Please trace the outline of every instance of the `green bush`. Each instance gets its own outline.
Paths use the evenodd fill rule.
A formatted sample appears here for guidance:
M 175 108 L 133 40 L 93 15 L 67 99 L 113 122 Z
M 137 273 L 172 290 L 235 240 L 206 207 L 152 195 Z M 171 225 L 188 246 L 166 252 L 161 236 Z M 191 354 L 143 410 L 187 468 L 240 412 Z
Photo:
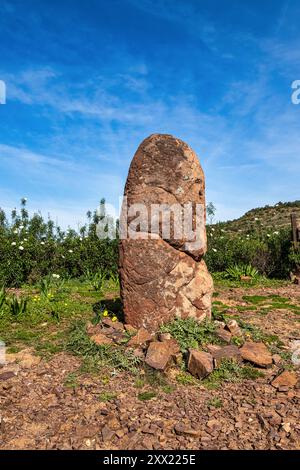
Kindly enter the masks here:
M 57 274 L 63 277 L 81 277 L 88 271 L 92 276 L 104 271 L 110 274 L 116 274 L 118 261 L 118 240 L 105 239 L 101 241 L 96 235 L 96 225 L 100 219 L 96 211 L 92 214 L 88 213 L 88 221 L 86 225 L 80 228 L 79 233 L 73 230 L 62 231 L 51 219 L 46 221 L 38 214 L 29 217 L 26 207 L 26 200 L 22 199 L 20 213 L 13 209 L 10 222 L 4 212 L 0 209 L 0 285 L 11 287 L 18 287 L 25 283 L 35 284 L 51 274 Z M 101 203 L 104 208 L 105 203 L 102 199 Z
M 208 268 L 211 272 L 224 272 L 233 266 L 238 265 L 250 265 L 263 275 L 276 278 L 287 278 L 292 268 L 293 262 L 290 255 L 291 251 L 291 235 L 290 230 L 286 228 L 271 232 L 270 230 L 254 229 L 248 233 L 242 232 L 231 233 L 222 227 L 225 226 L 222 223 L 207 227 L 208 251 L 205 257 Z

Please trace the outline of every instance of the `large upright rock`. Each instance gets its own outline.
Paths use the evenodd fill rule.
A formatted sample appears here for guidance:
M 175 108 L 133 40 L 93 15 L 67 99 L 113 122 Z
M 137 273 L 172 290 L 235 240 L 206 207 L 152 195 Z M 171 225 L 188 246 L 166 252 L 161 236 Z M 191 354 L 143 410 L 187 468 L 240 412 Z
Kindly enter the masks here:
M 187 318 L 192 317 L 200 321 L 211 315 L 211 296 L 213 287 L 212 279 L 202 258 L 206 251 L 205 212 L 205 188 L 204 175 L 197 157 L 190 147 L 182 141 L 169 135 L 154 134 L 145 139 L 139 147 L 132 161 L 126 184 L 121 218 L 120 267 L 121 292 L 126 322 L 136 327 L 144 327 L 151 331 L 156 330 L 160 324 L 168 321 L 175 317 Z

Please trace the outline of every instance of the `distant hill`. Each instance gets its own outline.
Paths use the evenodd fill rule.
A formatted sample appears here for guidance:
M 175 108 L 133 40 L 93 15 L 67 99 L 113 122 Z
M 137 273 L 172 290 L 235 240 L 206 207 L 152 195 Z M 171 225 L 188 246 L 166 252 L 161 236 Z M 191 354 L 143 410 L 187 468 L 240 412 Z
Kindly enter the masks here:
M 300 219 L 300 200 L 292 202 L 279 202 L 273 206 L 266 205 L 266 206 L 253 209 L 247 212 L 240 218 L 218 224 L 220 226 L 231 232 L 236 232 L 240 231 L 245 232 L 249 232 L 255 229 L 268 230 L 268 229 L 277 230 L 291 225 L 291 214 L 296 213 Z

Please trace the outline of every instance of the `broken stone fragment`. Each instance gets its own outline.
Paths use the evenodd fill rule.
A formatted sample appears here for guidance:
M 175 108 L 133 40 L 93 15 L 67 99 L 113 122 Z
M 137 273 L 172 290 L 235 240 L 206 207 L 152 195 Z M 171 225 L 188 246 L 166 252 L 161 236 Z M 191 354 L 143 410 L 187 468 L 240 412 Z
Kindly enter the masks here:
M 127 332 L 132 335 L 135 335 L 137 333 L 137 329 L 131 325 L 129 324 L 125 324 L 124 327 Z
M 188 363 L 187 367 L 189 372 L 200 379 L 203 379 L 213 371 L 213 356 L 209 353 L 201 351 L 194 349 L 189 349 L 189 356 Z
M 284 371 L 279 375 L 271 382 L 272 386 L 276 388 L 285 387 L 289 387 L 291 388 L 295 386 L 298 380 L 296 374 L 293 372 L 288 371 Z
M 0 374 L 0 381 L 5 381 L 16 376 L 16 374 L 12 371 L 7 371 L 5 372 Z
M 217 327 L 216 333 L 217 337 L 223 341 L 227 343 L 230 343 L 232 335 L 230 332 L 220 327 L 218 329 Z
M 252 363 L 260 367 L 268 367 L 272 365 L 272 356 L 263 342 L 257 343 L 249 341 L 244 343 L 244 345 L 240 349 L 240 353 L 243 359 Z
M 236 320 L 232 319 L 226 323 L 226 327 L 230 332 L 232 335 L 233 336 L 239 337 L 243 336 L 242 332 Z
M 113 328 L 114 330 L 123 331 L 124 331 L 124 326 L 122 322 L 116 321 L 112 321 L 111 318 L 107 317 L 104 317 L 101 322 L 103 322 L 101 323 L 107 327 Z
M 41 358 L 40 357 L 33 354 L 33 349 L 29 348 L 18 352 L 19 353 L 12 353 L 6 354 L 6 362 L 8 363 L 12 363 L 17 362 L 21 367 L 26 368 L 31 368 L 31 367 L 39 364 L 41 360 Z
M 207 344 L 209 345 L 205 345 L 205 347 L 210 354 L 214 355 L 214 353 L 222 348 L 221 346 L 213 344 Z
M 131 338 L 128 343 L 127 342 L 128 347 L 144 346 L 146 347 L 152 340 L 153 342 L 153 335 L 150 334 L 146 329 L 142 327 L 138 330 L 136 335 Z
M 274 364 L 278 365 L 279 364 L 282 362 L 282 359 L 280 355 L 278 354 L 274 354 L 272 355 L 272 359 L 274 363 Z
M 161 341 L 170 340 L 172 337 L 170 333 L 159 333 L 158 336 L 159 341 Z
M 177 435 L 181 436 L 200 437 L 202 431 L 193 429 L 192 428 L 182 424 L 177 424 L 174 426 L 174 430 Z
M 100 346 L 109 345 L 113 344 L 113 340 L 105 335 L 106 334 L 98 333 L 93 335 L 89 338 L 97 345 Z
M 164 371 L 167 367 L 176 356 L 179 352 L 179 347 L 176 340 L 171 339 L 163 342 L 159 341 L 155 341 L 151 342 L 147 351 L 146 358 L 145 360 L 146 364 L 155 369 Z
M 214 359 L 214 363 L 215 367 L 218 367 L 221 363 L 223 359 L 231 359 L 235 360 L 240 363 L 242 362 L 242 357 L 240 351 L 238 347 L 234 345 L 229 345 L 220 348 L 212 353 Z
M 252 279 L 252 277 L 251 276 L 241 275 L 240 278 L 241 281 L 251 281 Z

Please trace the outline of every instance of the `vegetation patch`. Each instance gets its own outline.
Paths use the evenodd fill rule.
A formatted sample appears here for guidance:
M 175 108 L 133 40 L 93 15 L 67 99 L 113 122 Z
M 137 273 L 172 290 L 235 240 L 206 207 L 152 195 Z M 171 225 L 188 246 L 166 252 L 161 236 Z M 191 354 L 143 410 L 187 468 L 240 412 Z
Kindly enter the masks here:
M 128 350 L 121 346 L 111 345 L 113 346 L 99 346 L 92 342 L 86 332 L 86 323 L 80 319 L 74 323 L 70 331 L 67 346 L 67 350 L 79 356 L 83 357 L 86 363 L 91 365 L 91 370 L 100 369 L 103 367 L 109 367 L 127 371 L 133 373 L 137 373 L 142 362 L 140 358 L 136 357 L 131 349 Z
M 152 399 L 156 397 L 157 395 L 157 393 L 153 391 L 149 390 L 149 391 L 140 392 L 138 395 L 138 399 L 142 401 L 147 401 Z
M 224 359 L 221 363 L 219 367 L 215 369 L 207 378 L 203 380 L 203 384 L 210 389 L 215 389 L 219 387 L 224 382 L 239 382 L 245 379 L 251 379 L 253 380 L 263 376 L 263 373 L 257 369 L 251 366 L 242 366 L 235 361 L 228 359 Z
M 191 348 L 197 348 L 201 345 L 207 343 L 222 344 L 222 342 L 216 335 L 216 327 L 213 322 L 205 321 L 200 323 L 191 318 L 183 319 L 178 318 L 171 322 L 161 327 L 161 331 L 166 333 L 170 333 L 178 342 L 183 353 L 187 352 Z
M 108 402 L 113 400 L 117 398 L 117 393 L 113 392 L 105 391 L 101 393 L 98 398 L 99 398 L 100 401 L 104 402 Z

